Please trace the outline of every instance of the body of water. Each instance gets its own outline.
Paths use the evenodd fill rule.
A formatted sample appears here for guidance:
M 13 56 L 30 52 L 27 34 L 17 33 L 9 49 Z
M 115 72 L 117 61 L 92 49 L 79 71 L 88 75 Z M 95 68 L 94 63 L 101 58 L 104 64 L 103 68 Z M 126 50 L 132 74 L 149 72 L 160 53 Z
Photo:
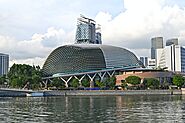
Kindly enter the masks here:
M 15 122 L 20 123 L 27 123 L 31 122 L 32 123 L 36 122 L 43 123 L 54 123 L 58 122 L 58 123 L 62 122 L 64 123 L 68 122 L 91 123 L 100 122 L 104 123 L 108 123 L 112 122 L 113 123 L 121 122 L 131 123 L 135 122 L 136 123 L 140 122 L 142 123 L 147 122 L 145 123 L 152 122 L 159 122 L 163 123 L 168 122 L 185 122 L 185 96 L 177 95 L 151 95 L 145 96 L 135 95 L 133 96 L 70 96 L 62 97 L 64 96 L 56 97 L 32 97 L 0 98 L 0 122 L 15 123 Z

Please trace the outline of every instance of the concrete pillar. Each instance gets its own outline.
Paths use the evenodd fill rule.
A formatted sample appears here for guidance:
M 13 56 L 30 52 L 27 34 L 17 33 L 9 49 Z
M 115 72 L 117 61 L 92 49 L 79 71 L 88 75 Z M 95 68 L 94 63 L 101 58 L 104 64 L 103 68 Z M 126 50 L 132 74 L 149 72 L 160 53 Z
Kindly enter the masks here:
M 66 81 L 65 79 L 61 77 L 59 78 L 63 80 L 61 81 L 64 81 L 66 87 L 70 87 L 68 85 L 68 83 L 71 79 L 73 76 L 70 76 Z
M 84 74 L 80 79 L 76 76 L 74 76 L 79 82 L 80 88 L 82 85 L 82 81 L 86 74 Z
M 114 70 L 111 74 L 108 70 L 107 75 L 108 73 L 109 77 L 113 77 L 113 76 L 115 72 Z
M 102 72 L 97 74 L 100 76 L 100 82 L 102 82 L 104 78 L 104 77 L 106 74 L 106 73 L 105 71 L 102 75 Z
M 143 84 L 144 78 L 141 78 L 141 82 L 139 83 Z
M 48 79 L 44 80 L 46 81 L 42 81 L 44 85 L 44 88 L 47 89 L 47 87 Z
M 94 81 L 92 80 L 90 80 L 90 88 L 94 88 Z
M 89 77 L 90 81 L 90 88 L 93 88 L 94 86 L 94 79 L 97 73 L 96 73 L 91 77 L 88 73 L 87 76 Z

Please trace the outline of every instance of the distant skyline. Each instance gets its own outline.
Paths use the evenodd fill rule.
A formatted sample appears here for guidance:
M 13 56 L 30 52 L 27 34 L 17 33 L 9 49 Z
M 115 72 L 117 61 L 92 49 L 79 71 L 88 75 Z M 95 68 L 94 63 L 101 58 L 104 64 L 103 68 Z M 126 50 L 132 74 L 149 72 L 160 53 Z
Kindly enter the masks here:
M 56 0 L 0 0 L 0 52 L 5 53 L 10 55 L 10 64 L 17 63 L 24 63 L 29 64 L 42 65 L 46 58 L 52 50 L 59 46 L 74 43 L 77 22 L 77 18 L 82 14 L 90 18 L 95 19 L 98 24 L 101 24 L 102 30 L 102 38 L 103 44 L 118 46 L 126 48 L 133 52 L 138 56 L 150 56 L 151 37 L 160 36 L 164 37 L 164 44 L 167 39 L 172 38 L 179 38 L 179 44 L 185 45 L 185 0 L 127 0 Z

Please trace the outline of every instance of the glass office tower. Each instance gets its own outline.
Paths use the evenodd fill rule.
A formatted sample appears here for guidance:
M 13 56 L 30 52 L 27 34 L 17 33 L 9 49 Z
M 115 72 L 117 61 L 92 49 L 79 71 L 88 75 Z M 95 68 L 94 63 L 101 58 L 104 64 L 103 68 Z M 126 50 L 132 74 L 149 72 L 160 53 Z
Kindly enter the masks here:
M 151 59 L 156 59 L 156 49 L 160 49 L 163 48 L 163 37 L 155 37 L 151 39 Z
M 8 73 L 9 61 L 9 55 L 0 53 L 0 76 L 5 75 Z
M 80 44 L 81 43 L 99 44 L 101 44 L 101 33 L 99 32 L 96 33 L 96 22 L 92 19 L 86 17 L 85 18 L 82 14 L 80 18 L 78 18 L 77 24 L 76 37 L 75 41 L 76 39 L 76 43 Z

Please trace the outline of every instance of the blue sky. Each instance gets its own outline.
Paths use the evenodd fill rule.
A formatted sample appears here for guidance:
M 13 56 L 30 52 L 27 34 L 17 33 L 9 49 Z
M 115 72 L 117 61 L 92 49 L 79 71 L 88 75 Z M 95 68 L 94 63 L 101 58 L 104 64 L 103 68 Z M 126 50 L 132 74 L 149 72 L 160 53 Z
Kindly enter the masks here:
M 102 30 L 102 35 L 103 43 L 105 44 L 118 46 L 126 48 L 134 52 L 138 56 L 150 56 L 150 38 L 157 36 L 164 36 L 164 41 L 170 38 L 179 38 L 179 42 L 181 45 L 185 45 L 185 0 L 0 0 L 0 52 L 10 54 L 11 63 L 18 63 L 37 64 L 42 65 L 44 61 L 51 51 L 57 47 L 62 45 L 74 43 L 75 34 L 77 19 L 81 14 L 96 20 L 97 24 L 101 24 Z

